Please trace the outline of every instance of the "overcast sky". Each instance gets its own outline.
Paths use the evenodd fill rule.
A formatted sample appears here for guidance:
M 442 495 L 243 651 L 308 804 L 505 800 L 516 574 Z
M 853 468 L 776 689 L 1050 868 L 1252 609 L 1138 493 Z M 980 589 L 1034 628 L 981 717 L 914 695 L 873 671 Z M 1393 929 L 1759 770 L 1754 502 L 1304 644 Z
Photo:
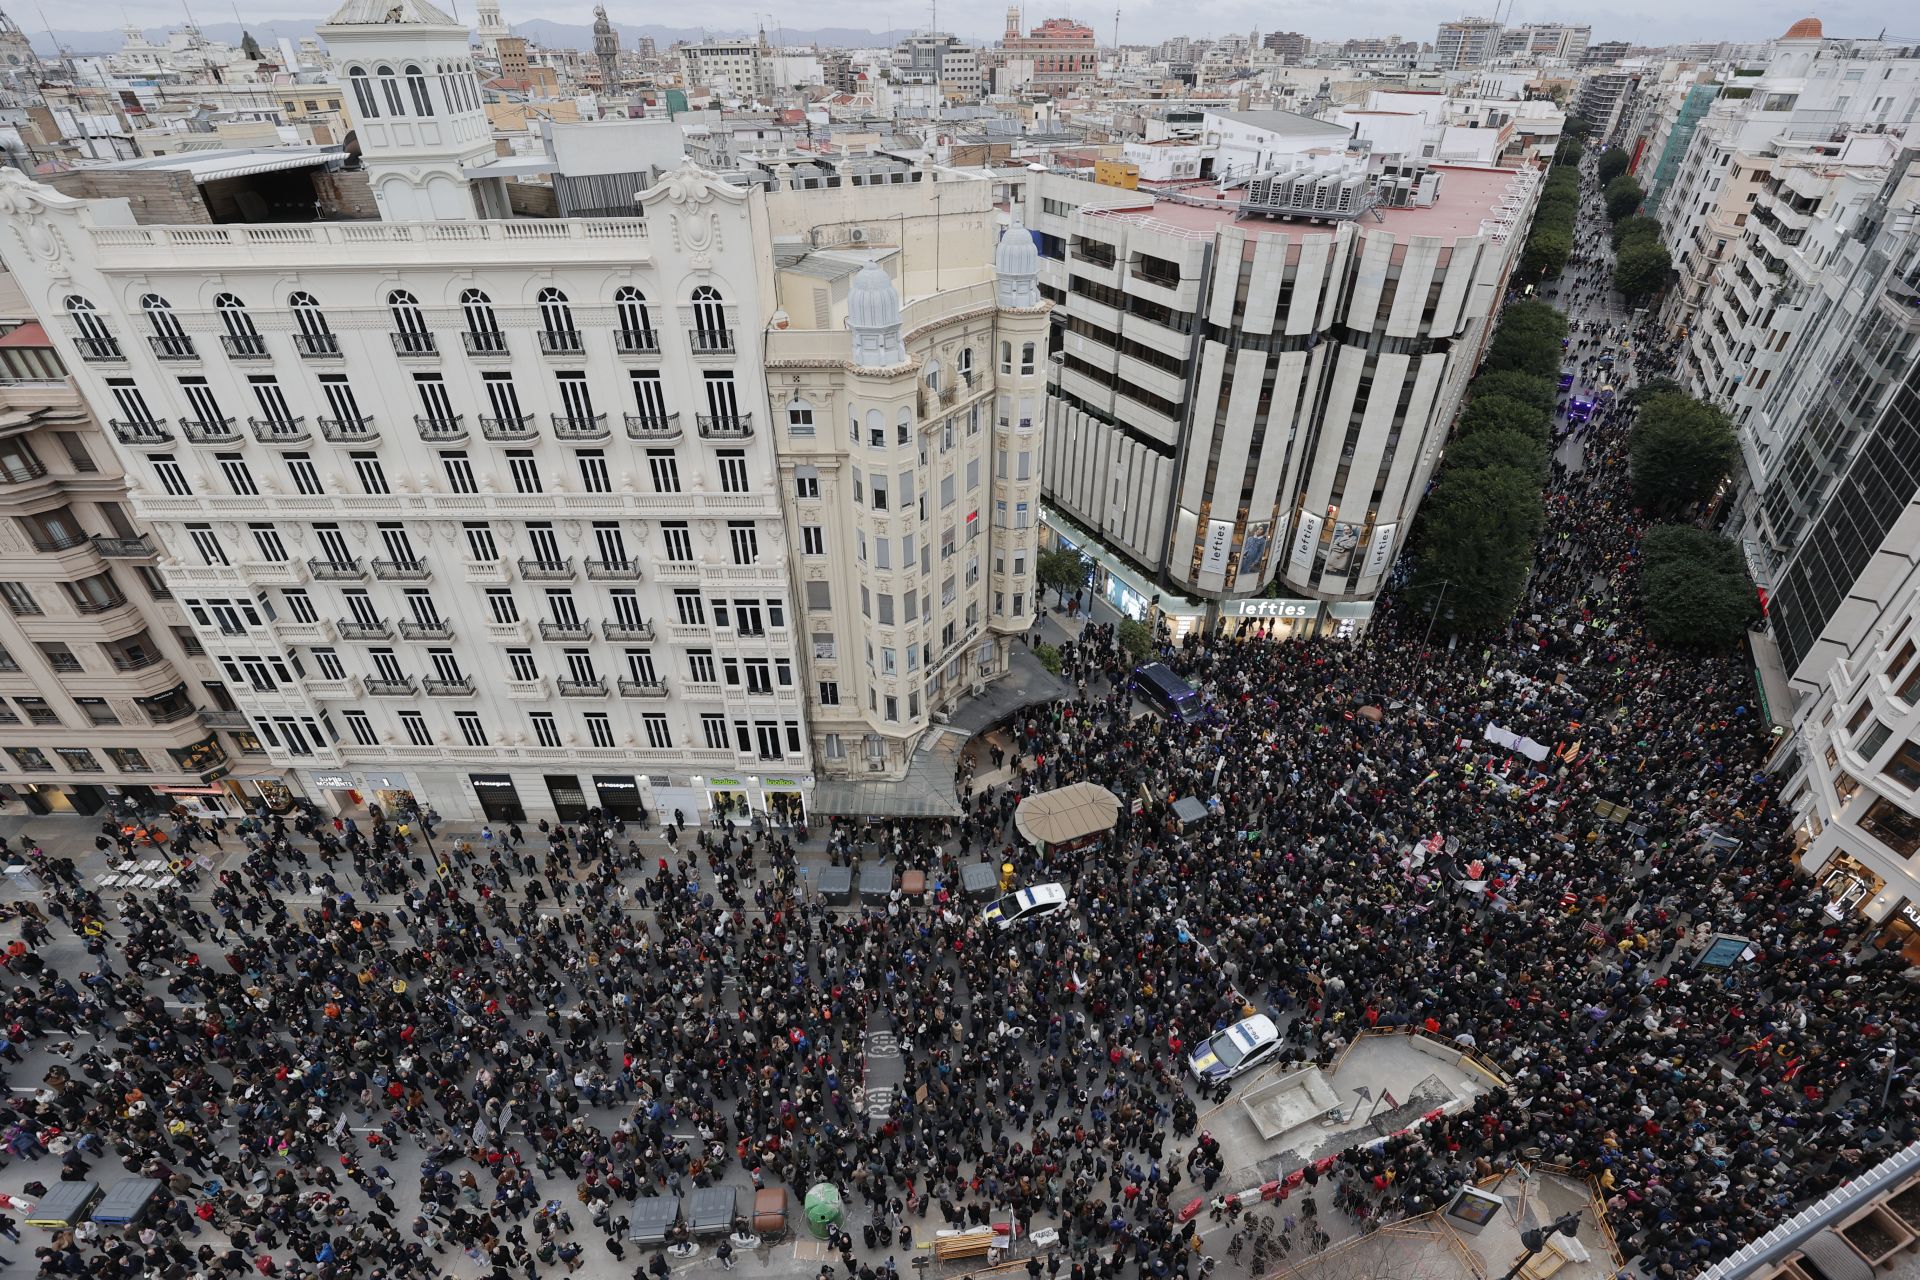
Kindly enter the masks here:
M 1792 0 L 1691 0 L 1687 3 L 1621 0 L 1586 6 L 1575 0 L 1514 0 L 1510 22 L 1563 21 L 1591 24 L 1595 40 L 1661 43 L 1700 40 L 1760 40 L 1777 36 L 1810 11 L 1823 19 L 1828 35 L 1920 34 L 1920 15 L 1898 0 L 1823 0 L 1811 10 Z M 1460 7 L 1463 0 L 1398 0 L 1391 4 L 1353 4 L 1346 0 L 1295 0 L 1283 6 L 1260 0 L 1158 0 L 1154 3 L 1120 0 L 1119 36 L 1123 43 L 1159 41 L 1177 35 L 1210 37 L 1255 29 L 1298 29 L 1317 39 L 1394 34 L 1431 42 L 1438 23 L 1466 12 L 1490 13 L 1494 0 L 1464 0 L 1478 9 Z M 833 5 L 779 5 L 770 0 L 711 0 L 700 7 L 679 10 L 612 0 L 608 12 L 621 25 L 703 25 L 714 33 L 752 30 L 765 14 L 770 32 L 779 22 L 796 29 L 831 25 L 874 30 L 927 27 L 933 10 L 922 0 L 837 0 Z M 100 29 L 124 12 L 130 20 L 147 25 L 175 24 L 183 17 L 179 0 L 130 0 L 121 4 L 50 7 L 53 26 Z M 937 9 L 939 26 L 976 40 L 997 35 L 1004 26 L 1005 6 L 990 0 L 942 0 Z M 536 18 L 583 25 L 592 21 L 592 4 L 586 0 L 502 0 L 508 23 Z M 1114 8 L 1033 1 L 1023 7 L 1029 25 L 1047 16 L 1073 16 L 1094 26 L 1104 45 L 1114 38 Z M 264 27 L 271 18 L 306 26 L 324 18 L 326 9 L 241 2 L 238 13 L 251 25 Z M 222 0 L 188 0 L 197 19 L 206 24 L 233 20 L 234 6 Z M 470 20 L 473 0 L 440 0 Z M 37 25 L 35 12 L 14 6 L 14 16 L 30 29 Z

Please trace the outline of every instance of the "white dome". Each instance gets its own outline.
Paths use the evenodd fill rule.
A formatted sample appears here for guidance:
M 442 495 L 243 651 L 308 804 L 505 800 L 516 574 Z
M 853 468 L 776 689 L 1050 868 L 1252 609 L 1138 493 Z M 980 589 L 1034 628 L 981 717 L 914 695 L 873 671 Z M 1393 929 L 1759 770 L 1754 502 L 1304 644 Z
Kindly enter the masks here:
M 1039 305 L 1038 277 L 1040 256 L 1032 235 L 1025 227 L 1017 207 L 1013 210 L 1010 223 L 996 249 L 997 301 L 1000 306 L 1012 308 L 1025 308 Z
M 904 363 L 906 358 L 901 336 L 902 316 L 899 296 L 885 270 L 876 261 L 869 261 L 855 276 L 848 294 L 848 321 L 853 337 L 855 363 L 859 366 L 882 368 Z

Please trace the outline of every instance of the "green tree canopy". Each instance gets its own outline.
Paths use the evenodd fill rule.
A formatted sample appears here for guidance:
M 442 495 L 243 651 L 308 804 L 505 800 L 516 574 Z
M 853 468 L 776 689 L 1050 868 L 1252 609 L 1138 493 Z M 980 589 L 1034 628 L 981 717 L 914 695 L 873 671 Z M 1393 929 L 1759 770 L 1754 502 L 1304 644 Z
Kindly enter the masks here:
M 1570 229 L 1537 221 L 1523 248 L 1519 266 L 1520 275 L 1530 280 L 1537 280 L 1555 277 L 1564 269 L 1572 251 L 1573 235 Z
M 1130 619 L 1121 619 L 1116 628 L 1116 636 L 1120 646 L 1136 665 L 1149 660 L 1155 651 L 1155 644 L 1152 630 L 1145 623 Z
M 1731 539 L 1690 525 L 1664 524 L 1648 528 L 1640 539 L 1642 566 L 1647 569 L 1674 562 L 1696 563 L 1718 572 L 1743 574 L 1747 571 L 1741 551 Z
M 1614 147 L 1603 151 L 1596 162 L 1597 172 L 1600 183 L 1605 186 L 1627 172 L 1630 162 L 1630 157 L 1624 150 Z
M 1556 149 L 1554 160 L 1556 165 L 1576 165 L 1584 154 L 1585 148 L 1580 139 L 1563 136 Z
M 1617 257 L 1613 272 L 1614 286 L 1630 304 L 1643 303 L 1664 288 L 1672 274 L 1671 258 L 1667 247 L 1657 239 L 1637 239 L 1624 246 Z
M 1470 397 L 1495 396 L 1521 401 L 1536 408 L 1544 415 L 1552 415 L 1559 398 L 1559 390 L 1555 379 L 1535 376 L 1512 370 L 1483 372 L 1469 384 L 1468 392 Z
M 1578 114 L 1568 114 L 1564 120 L 1562 128 L 1562 136 L 1583 140 L 1587 139 L 1591 134 L 1592 126 L 1590 122 Z
M 1508 619 L 1521 598 L 1534 556 L 1534 541 L 1545 520 L 1539 481 L 1518 467 L 1469 468 L 1448 467 L 1422 507 L 1423 529 L 1414 591 L 1440 603 L 1441 623 L 1454 630 L 1473 633 L 1496 629 Z
M 1668 377 L 1657 377 L 1645 381 L 1628 393 L 1627 400 L 1637 407 L 1655 396 L 1667 394 L 1684 394 L 1680 384 Z
M 1448 467 L 1469 470 L 1511 468 L 1530 476 L 1536 484 L 1544 483 L 1547 469 L 1547 455 L 1544 443 L 1538 436 L 1505 429 L 1486 429 L 1458 438 L 1447 447 L 1445 460 Z
M 1659 643 L 1680 647 L 1717 651 L 1733 648 L 1760 615 L 1756 591 L 1743 566 L 1736 573 L 1722 572 L 1695 559 L 1674 559 L 1645 569 L 1641 575 L 1640 592 L 1648 634 Z
M 1063 548 L 1057 550 L 1042 552 L 1036 561 L 1036 576 L 1041 588 L 1055 590 L 1063 604 L 1067 594 L 1086 584 L 1091 564 L 1079 551 Z
M 1610 232 L 1611 242 L 1617 250 L 1628 241 L 1645 237 L 1660 238 L 1660 224 L 1652 217 L 1637 214 L 1622 219 L 1614 224 Z
M 1638 183 L 1630 176 L 1623 175 L 1610 181 L 1605 188 L 1605 206 L 1610 221 L 1617 222 L 1637 212 L 1644 199 L 1644 192 Z
M 1528 402 L 1500 395 L 1476 394 L 1460 417 L 1457 430 L 1461 436 L 1477 435 L 1483 432 L 1509 432 L 1544 443 L 1551 435 L 1551 420 L 1549 413 Z
M 1673 512 L 1710 497 L 1729 473 L 1738 455 L 1738 444 L 1729 420 L 1718 408 L 1684 395 L 1671 393 L 1651 396 L 1640 405 L 1628 442 L 1635 501 L 1650 511 Z

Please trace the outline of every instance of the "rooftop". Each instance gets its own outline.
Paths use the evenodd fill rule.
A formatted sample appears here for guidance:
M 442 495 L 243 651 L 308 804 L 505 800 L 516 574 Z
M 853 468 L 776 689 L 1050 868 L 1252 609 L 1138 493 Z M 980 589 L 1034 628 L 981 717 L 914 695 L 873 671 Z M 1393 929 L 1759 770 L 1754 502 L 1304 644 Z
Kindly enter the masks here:
M 1238 111 L 1207 108 L 1207 114 L 1269 131 L 1297 136 L 1308 135 L 1324 135 L 1330 138 L 1347 136 L 1347 130 L 1341 126 L 1297 113 L 1278 109 Z
M 1370 215 L 1358 224 L 1364 229 L 1377 227 L 1402 237 L 1420 236 L 1454 240 L 1481 235 L 1483 222 L 1494 217 L 1516 176 L 1516 170 L 1434 164 L 1433 171 L 1442 176 L 1437 200 L 1428 208 L 1380 208 L 1378 221 Z M 1304 221 L 1273 222 L 1240 216 L 1241 190 L 1203 186 L 1181 188 L 1180 200 L 1157 198 L 1148 192 L 1084 211 L 1090 216 L 1123 219 L 1151 229 L 1162 229 L 1185 235 L 1210 234 L 1239 225 L 1253 234 L 1331 235 L 1334 225 Z

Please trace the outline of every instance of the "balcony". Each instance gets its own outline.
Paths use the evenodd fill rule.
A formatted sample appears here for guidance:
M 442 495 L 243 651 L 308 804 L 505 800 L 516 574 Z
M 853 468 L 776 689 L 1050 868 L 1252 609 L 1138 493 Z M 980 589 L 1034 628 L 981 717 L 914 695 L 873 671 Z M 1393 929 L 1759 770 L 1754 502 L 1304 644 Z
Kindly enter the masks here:
M 558 560 L 548 560 L 521 558 L 517 561 L 521 579 L 528 581 L 572 581 L 575 575 L 572 557 L 568 557 Z
M 542 352 L 549 355 L 577 355 L 583 353 L 583 343 L 582 336 L 577 330 L 542 330 L 539 335 L 539 342 Z
M 499 559 L 481 561 L 465 561 L 465 579 L 470 583 L 488 585 L 504 585 L 511 579 L 506 561 Z
M 717 331 L 694 330 L 690 335 L 691 348 L 697 354 L 729 354 L 735 351 L 734 335 L 731 330 Z
M 424 442 L 455 444 L 466 442 L 469 434 L 461 414 L 446 418 L 415 415 L 414 419 L 419 434 Z
M 450 641 L 453 637 L 453 630 L 450 624 L 444 621 L 424 622 L 413 620 L 402 620 L 398 625 L 399 633 L 402 639 L 417 641 Z
M 111 337 L 97 336 L 78 336 L 74 341 L 83 361 L 91 363 L 100 362 L 124 362 L 125 357 L 117 340 Z
M 753 435 L 750 411 L 749 412 L 730 415 L 696 414 L 698 433 L 702 438 L 712 440 L 743 440 Z
M 363 641 L 384 640 L 392 638 L 393 632 L 392 625 L 385 619 L 378 619 L 370 622 L 349 618 L 340 620 L 337 624 L 337 632 L 342 640 Z
M 174 335 L 155 334 L 147 336 L 149 343 L 156 356 L 163 360 L 192 360 L 198 358 L 196 347 L 192 339 L 185 335 Z
M 606 413 L 587 416 L 580 416 L 557 414 L 551 415 L 553 434 L 558 441 L 595 442 L 607 440 L 610 435 Z
M 657 417 L 646 415 L 626 414 L 625 419 L 627 436 L 632 440 L 656 443 L 666 443 L 678 441 L 683 436 L 678 412 Z
M 297 354 L 307 359 L 336 359 L 343 356 L 337 335 L 330 333 L 298 333 L 293 336 L 293 344 Z
M 155 705 L 141 700 L 141 705 L 151 723 L 155 725 L 162 725 L 174 723 L 195 716 L 197 709 L 191 704 L 168 706 Z
M 665 698 L 668 693 L 666 682 L 662 679 L 644 680 L 623 677 L 618 680 L 618 689 L 621 697 L 654 698 Z
M 157 551 L 148 535 L 131 537 L 113 537 L 95 534 L 91 540 L 101 556 L 111 559 L 146 559 L 156 557 Z
M 312 578 L 317 581 L 356 581 L 365 579 L 366 572 L 357 556 L 344 560 L 309 558 L 308 565 Z
M 405 358 L 420 358 L 438 356 L 437 345 L 433 335 L 427 332 L 397 331 L 390 334 L 390 339 L 396 355 Z
M 129 600 L 123 595 L 117 593 L 105 599 L 91 599 L 75 602 L 76 612 L 88 616 L 104 614 L 129 605 Z
M 605 698 L 608 692 L 604 677 L 587 680 L 561 678 L 556 681 L 557 693 L 563 697 L 584 697 Z
M 113 668 L 116 672 L 130 673 L 148 669 L 163 664 L 166 660 L 164 656 L 156 651 L 143 651 L 133 654 L 115 654 L 109 659 Z M 55 666 L 54 670 L 64 670 L 77 671 L 81 669 L 76 661 L 71 667 Z
M 431 578 L 431 567 L 423 559 L 391 559 L 375 558 L 370 562 L 374 579 L 385 581 L 425 581 Z
M 638 562 L 633 560 L 609 561 L 586 559 L 585 564 L 586 575 L 588 579 L 609 580 L 627 580 L 636 581 L 641 578 L 641 568 Z
M 221 343 L 229 358 L 247 360 L 258 360 L 269 359 L 270 355 L 264 337 L 257 334 L 226 334 L 221 336 Z
M 659 352 L 660 346 L 657 332 L 650 330 L 632 330 L 622 329 L 615 332 L 615 345 L 617 353 L 626 355 L 639 354 L 654 354 Z
M 472 697 L 475 693 L 475 685 L 472 677 L 462 677 L 457 679 L 440 679 L 430 678 L 423 681 L 423 690 L 428 696 L 443 697 Z
M 349 419 L 322 417 L 318 420 L 323 438 L 329 442 L 347 444 L 371 445 L 379 441 L 380 435 L 371 416 L 364 415 Z
M 29 540 L 35 549 L 46 554 L 56 554 L 91 545 L 89 536 L 80 532 L 59 531 L 45 535 L 29 534 Z
M 607 641 L 627 641 L 650 642 L 655 639 L 655 630 L 651 622 L 644 622 L 634 625 L 623 624 L 614 620 L 605 620 L 602 624 L 602 634 Z
M 250 719 L 245 713 L 237 709 L 201 708 L 198 712 L 199 721 L 206 727 L 220 729 L 247 729 L 251 727 Z
M 479 420 L 483 439 L 495 442 L 512 442 L 534 440 L 537 435 L 533 422 L 533 414 L 525 414 L 506 418 L 482 416 Z
M 550 695 L 547 677 L 536 677 L 528 680 L 507 680 L 506 685 L 506 693 L 509 698 L 517 700 L 541 702 L 547 701 Z
M 360 676 L 348 675 L 338 679 L 309 678 L 304 684 L 305 691 L 313 698 L 319 700 L 337 699 L 358 701 L 366 697 L 366 689 Z
M 19 484 L 42 478 L 47 474 L 45 467 L 36 460 L 23 456 L 16 462 L 0 466 L 0 483 Z
M 191 443 L 206 445 L 225 445 L 239 442 L 240 438 L 235 426 L 236 420 L 230 417 L 217 419 L 180 419 L 181 434 Z
M 285 420 L 250 418 L 249 423 L 255 439 L 264 444 L 284 447 L 305 445 L 311 441 L 311 431 L 306 427 L 304 416 Z
M 387 697 L 412 696 L 417 690 L 416 681 L 412 676 L 395 679 L 370 678 L 365 681 L 365 691 L 370 696 L 383 696 Z
M 497 330 L 485 331 L 476 331 L 470 330 L 463 333 L 463 343 L 468 355 L 477 357 L 502 356 L 510 354 L 506 333 Z
M 572 622 L 542 621 L 539 626 L 540 635 L 543 640 L 556 641 L 585 641 L 591 638 L 591 624 L 583 620 L 577 620 Z
M 485 625 L 486 634 L 492 643 L 518 645 L 528 643 L 531 638 L 531 631 L 526 621 L 521 618 L 510 621 L 488 621 Z

